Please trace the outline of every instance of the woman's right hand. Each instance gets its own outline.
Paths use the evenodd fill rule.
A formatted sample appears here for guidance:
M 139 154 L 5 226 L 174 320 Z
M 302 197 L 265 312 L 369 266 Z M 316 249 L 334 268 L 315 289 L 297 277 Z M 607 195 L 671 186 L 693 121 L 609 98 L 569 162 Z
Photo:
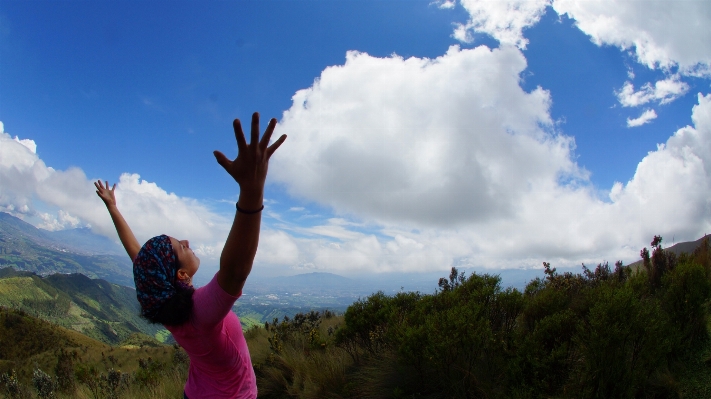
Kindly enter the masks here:
M 102 199 L 105 204 L 114 224 L 120 240 L 131 260 L 133 262 L 141 248 L 141 247 L 132 231 L 116 206 L 115 192 L 116 184 L 109 188 L 109 184 L 107 180 L 104 184 L 99 180 L 93 183 L 97 189 L 96 194 Z
M 93 182 L 97 190 L 96 193 L 103 201 L 107 207 L 111 205 L 115 206 L 116 202 L 114 192 L 115 192 L 116 184 L 114 184 L 109 190 L 109 184 L 107 180 L 104 186 L 103 182 L 99 180 L 97 182 Z

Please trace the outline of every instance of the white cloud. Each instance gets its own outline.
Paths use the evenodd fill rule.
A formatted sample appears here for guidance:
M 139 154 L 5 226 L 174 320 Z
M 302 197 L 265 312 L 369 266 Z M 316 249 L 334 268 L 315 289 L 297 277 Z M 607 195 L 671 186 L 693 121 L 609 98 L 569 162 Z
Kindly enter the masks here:
M 641 126 L 652 121 L 657 118 L 656 112 L 652 109 L 648 109 L 643 112 L 638 118 L 631 119 L 627 117 L 627 127 L 636 127 Z
M 519 87 L 519 75 L 526 67 L 526 60 L 515 47 L 506 46 L 493 50 L 484 47 L 468 50 L 451 47 L 446 55 L 433 59 L 376 58 L 363 53 L 349 52 L 344 66 L 328 67 L 311 88 L 295 93 L 293 106 L 285 113 L 278 129 L 289 136 L 288 151 L 278 154 L 270 168 L 271 178 L 287 184 L 290 194 L 336 208 L 340 212 L 351 213 L 384 221 L 447 226 L 508 216 L 516 212 L 515 203 L 525 191 L 541 182 L 566 177 L 580 177 L 585 175 L 569 158 L 574 143 L 570 137 L 554 134 L 548 111 L 550 100 L 548 92 L 539 88 L 527 93 Z
M 523 30 L 536 24 L 544 14 L 546 7 L 550 4 L 550 0 L 460 0 L 461 5 L 469 12 L 470 18 L 466 24 L 457 24 L 453 35 L 456 39 L 469 44 L 473 41 L 472 32 L 488 34 L 503 44 L 514 45 L 524 50 L 529 41 L 523 37 Z M 451 8 L 454 2 L 450 1 L 440 4 L 444 8 Z
M 677 66 L 683 75 L 711 75 L 711 1 L 629 1 L 595 0 L 584 1 L 570 0 L 553 0 L 553 7 L 560 16 L 565 14 L 576 20 L 576 25 L 598 45 L 612 45 L 624 50 L 633 50 L 638 61 L 653 69 L 659 67 L 665 69 Z
M 439 8 L 444 9 L 451 9 L 455 7 L 456 5 L 456 1 L 454 0 L 439 0 L 441 1 L 436 1 L 431 4 L 437 4 Z
M 404 271 L 445 270 L 452 265 L 498 267 L 540 266 L 542 260 L 565 265 L 621 259 L 632 262 L 654 234 L 676 237 L 676 241 L 696 239 L 711 228 L 711 96 L 701 96 L 693 111 L 694 127 L 683 128 L 641 161 L 631 181 L 614 185 L 605 201 L 574 160 L 573 139 L 554 131 L 549 115 L 550 97 L 542 88 L 527 93 L 520 88 L 519 74 L 525 69 L 525 59 L 517 49 L 506 45 L 494 51 L 484 47 L 470 50 L 451 49 L 438 59 L 375 58 L 363 53 L 349 52 L 345 64 L 327 68 L 310 88 L 296 93 L 278 128 L 290 138 L 270 167 L 271 178 L 284 183 L 289 193 L 334 209 L 337 214 L 364 222 L 372 228 L 329 222 L 307 229 L 314 237 L 295 238 L 306 233 L 293 228 L 299 261 L 291 265 L 298 270 L 334 270 L 348 275 L 373 271 Z
M 662 80 L 656 82 L 653 87 L 650 82 L 643 85 L 639 91 L 635 91 L 632 83 L 628 81 L 624 85 L 616 94 L 619 102 L 625 107 L 635 107 L 646 104 L 652 101 L 656 101 L 660 104 L 667 104 L 686 94 L 690 88 L 687 83 L 680 81 L 678 75 L 674 75 Z
M 358 210 L 353 213 L 374 223 L 356 223 L 347 218 L 333 218 L 310 228 L 263 228 L 255 268 L 298 271 L 328 270 L 352 276 L 372 272 L 408 272 L 440 270 L 444 273 L 450 266 L 539 267 L 543 259 L 559 266 L 622 259 L 631 262 L 654 234 L 675 235 L 677 241 L 697 238 L 711 227 L 711 95 L 700 95 L 692 113 L 693 125 L 682 128 L 640 161 L 632 180 L 612 186 L 608 200 L 598 199 L 597 190 L 584 184 L 562 184 L 558 176 L 572 170 L 569 151 L 561 158 L 560 147 L 545 145 L 552 134 L 538 127 L 522 133 L 517 129 L 493 129 L 487 120 L 467 120 L 461 123 L 449 115 L 468 115 L 468 110 L 483 119 L 476 101 L 491 100 L 488 115 L 497 114 L 535 94 L 512 90 L 494 78 L 501 66 L 494 61 L 508 51 L 492 52 L 481 48 L 478 61 L 493 68 L 479 79 L 494 81 L 501 91 L 496 102 L 489 92 L 484 98 L 464 100 L 466 96 L 475 96 L 478 91 L 466 92 L 458 99 L 427 110 L 440 126 L 436 130 L 418 120 L 424 132 L 446 131 L 455 136 L 458 129 L 469 134 L 439 156 L 456 164 L 479 146 L 491 153 L 492 167 L 498 167 L 497 162 L 521 163 L 515 170 L 526 181 L 511 198 L 510 210 L 495 217 L 472 217 L 456 207 L 449 211 L 465 220 L 438 224 L 413 215 L 401 220 L 380 219 L 377 212 Z M 219 218 L 192 200 L 179 197 L 133 175 L 123 174 L 117 192 L 125 214 L 137 231 L 148 236 L 162 232 L 179 235 L 184 225 L 210 226 L 211 234 L 192 229 L 188 237 L 201 257 L 217 258 L 224 242 L 226 225 Z M 57 171 L 47 167 L 28 149 L 6 134 L 0 136 L 0 173 L 5 183 L 12 169 L 31 183 L 28 192 L 61 209 L 56 218 L 56 223 L 88 223 L 113 229 L 104 208 L 81 171 Z M 354 117 L 347 112 L 371 112 L 370 108 L 361 111 L 352 97 L 332 98 L 335 93 L 323 93 L 313 86 L 310 93 L 324 101 L 312 103 L 279 127 L 281 132 L 291 129 L 288 145 L 279 151 L 287 166 L 298 167 L 302 174 L 318 173 L 305 179 L 324 177 L 319 169 L 305 168 L 325 156 L 318 145 L 314 154 L 303 159 L 285 155 L 299 151 L 300 142 L 331 131 L 333 138 L 321 144 L 333 152 L 344 146 L 361 146 L 357 164 L 366 180 L 393 178 L 372 167 L 373 160 L 382 161 L 369 155 L 377 145 L 362 147 L 362 143 L 375 143 L 376 135 L 353 141 L 346 124 L 333 126 L 333 120 L 325 118 L 310 129 L 294 129 L 298 118 L 309 118 L 310 111 L 325 117 L 329 109 L 347 119 Z M 413 141 L 423 140 L 421 132 L 397 127 L 424 111 L 413 102 L 444 98 L 451 88 L 446 85 L 432 86 L 426 78 L 409 76 L 412 90 L 428 93 L 417 101 L 406 91 L 390 105 L 375 103 L 389 118 L 377 114 L 353 129 L 363 135 L 374 128 L 394 159 L 417 172 L 429 166 L 429 173 L 467 185 L 466 179 L 473 179 L 477 190 L 498 190 L 501 182 L 478 179 L 476 174 L 453 175 L 440 163 L 416 164 L 416 157 L 407 157 L 409 141 L 390 138 L 387 133 L 401 134 Z M 554 171 L 521 161 L 515 140 L 522 140 L 559 163 Z M 391 198 L 393 194 L 384 189 L 362 192 L 358 199 L 377 204 L 370 197 Z M 445 190 L 443 198 L 459 195 L 454 184 L 426 187 Z M 379 82 L 387 82 L 404 71 L 383 69 Z M 67 195 L 37 190 L 39 183 L 65 189 Z M 341 72 L 353 77 L 359 76 L 354 64 L 340 67 Z M 69 196 L 79 201 L 84 210 L 77 211 L 62 198 Z M 326 73 L 317 84 L 340 88 Z M 166 221 L 165 209 L 175 210 L 179 217 Z M 499 136 L 511 138 L 504 145 L 492 146 L 486 143 L 502 141 Z M 458 51 L 447 55 L 454 58 L 475 56 Z M 2 198 L 7 198 L 9 184 L 0 185 Z M 441 209 L 427 205 L 420 207 L 421 213 Z M 384 61 L 405 64 L 408 60 L 389 58 Z M 520 121 L 504 125 L 523 127 L 530 126 Z M 388 124 L 388 129 L 376 128 L 378 122 Z M 374 79 L 373 75 L 363 74 L 360 80 Z M 7 159 L 15 159 L 14 166 L 7 168 Z M 275 157 L 272 172 L 279 171 Z M 446 76 L 460 76 L 450 69 Z M 430 60 L 424 70 L 437 63 Z M 339 157 L 325 158 L 334 163 Z M 483 127 L 471 131 L 470 125 Z
M 48 213 L 38 213 L 37 215 L 41 221 L 36 227 L 46 230 L 53 231 L 82 227 L 82 224 L 79 218 L 75 217 L 60 209 L 57 215 L 55 215 Z
M 254 262 L 268 265 L 273 267 L 278 266 L 292 266 L 298 264 L 299 260 L 299 249 L 295 238 L 285 232 L 268 228 L 261 230 L 259 248 Z
M 22 145 L 27 148 L 30 152 L 35 153 L 36 153 L 36 147 L 37 149 L 36 143 L 32 140 L 28 139 L 24 139 L 20 140 L 16 135 L 14 139 L 14 140 Z
M 53 230 L 89 225 L 96 232 L 112 238 L 116 237 L 115 229 L 103 203 L 96 194 L 92 179 L 88 179 L 82 170 L 74 167 L 63 171 L 46 166 L 36 153 L 36 146 L 33 140 L 13 138 L 6 133 L 0 131 L 0 210 L 8 211 L 16 215 L 33 217 L 39 220 L 38 227 Z M 217 245 L 226 237 L 230 222 L 215 213 L 195 199 L 181 197 L 167 192 L 155 184 L 141 179 L 138 174 L 122 174 L 117 184 L 116 197 L 121 211 L 141 243 L 153 236 L 163 233 L 192 240 L 199 246 L 205 246 L 204 255 L 213 255 L 208 249 Z M 58 209 L 56 214 L 37 210 L 36 200 Z

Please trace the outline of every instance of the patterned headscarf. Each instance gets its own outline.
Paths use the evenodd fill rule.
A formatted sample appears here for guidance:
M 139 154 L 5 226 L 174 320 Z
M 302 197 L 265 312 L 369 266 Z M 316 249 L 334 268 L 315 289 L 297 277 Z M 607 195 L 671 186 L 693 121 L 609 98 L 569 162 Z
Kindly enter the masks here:
M 141 306 L 141 312 L 144 317 L 151 318 L 155 316 L 163 304 L 171 298 L 176 292 L 177 259 L 169 237 L 165 235 L 161 235 L 152 238 L 145 243 L 134 260 L 133 265 L 134 278 L 138 300 Z

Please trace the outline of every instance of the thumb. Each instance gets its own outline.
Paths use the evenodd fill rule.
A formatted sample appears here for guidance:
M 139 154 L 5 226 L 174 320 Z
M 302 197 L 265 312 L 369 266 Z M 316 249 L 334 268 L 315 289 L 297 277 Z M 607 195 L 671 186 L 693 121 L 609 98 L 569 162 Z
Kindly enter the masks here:
M 223 168 L 227 169 L 228 167 L 232 162 L 221 152 L 216 150 L 213 153 L 217 161 Z

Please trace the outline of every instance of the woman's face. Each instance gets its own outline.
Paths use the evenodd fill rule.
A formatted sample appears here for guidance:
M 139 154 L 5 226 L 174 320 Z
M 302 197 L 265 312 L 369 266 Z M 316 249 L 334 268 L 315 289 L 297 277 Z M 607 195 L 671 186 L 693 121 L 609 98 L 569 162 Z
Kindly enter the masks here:
M 188 240 L 178 240 L 172 237 L 170 237 L 171 244 L 175 253 L 178 265 L 178 279 L 187 284 L 192 284 L 192 278 L 199 268 L 200 263 L 199 259 L 190 248 Z

